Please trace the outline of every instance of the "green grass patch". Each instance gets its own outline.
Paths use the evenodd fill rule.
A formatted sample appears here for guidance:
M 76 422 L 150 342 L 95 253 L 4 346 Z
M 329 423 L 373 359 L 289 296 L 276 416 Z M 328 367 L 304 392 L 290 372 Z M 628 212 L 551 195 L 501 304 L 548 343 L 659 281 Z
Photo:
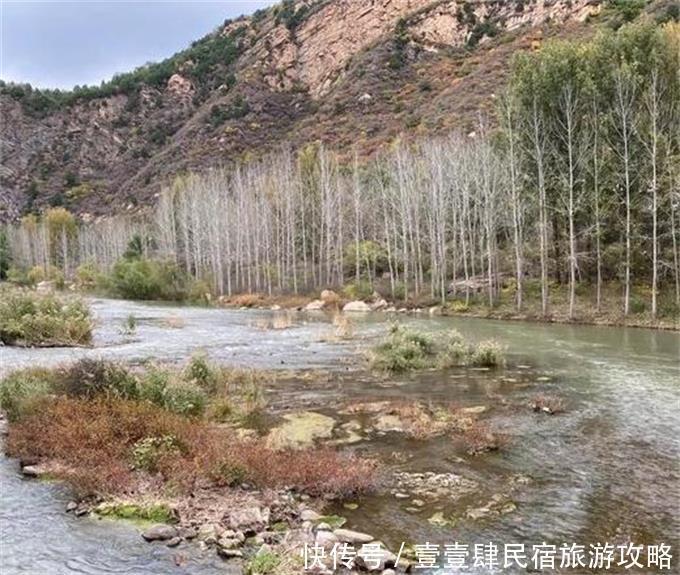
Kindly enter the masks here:
M 152 503 L 140 504 L 128 502 L 111 502 L 98 505 L 93 511 L 99 516 L 145 523 L 172 523 L 176 521 L 175 515 L 167 505 L 160 503 Z

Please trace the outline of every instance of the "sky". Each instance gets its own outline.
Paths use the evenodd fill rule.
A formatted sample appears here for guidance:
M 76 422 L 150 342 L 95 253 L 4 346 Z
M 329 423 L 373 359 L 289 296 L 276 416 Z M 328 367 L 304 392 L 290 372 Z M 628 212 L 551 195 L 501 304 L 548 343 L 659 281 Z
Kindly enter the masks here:
M 76 85 L 98 85 L 103 80 L 108 80 L 116 73 L 129 71 L 150 61 L 159 61 L 185 48 L 191 43 L 218 27 L 225 19 L 251 13 L 260 8 L 275 4 L 274 0 L 81 0 L 77 1 L 39 0 L 0 0 L 0 78 L 6 81 L 29 83 L 35 87 L 69 89 Z

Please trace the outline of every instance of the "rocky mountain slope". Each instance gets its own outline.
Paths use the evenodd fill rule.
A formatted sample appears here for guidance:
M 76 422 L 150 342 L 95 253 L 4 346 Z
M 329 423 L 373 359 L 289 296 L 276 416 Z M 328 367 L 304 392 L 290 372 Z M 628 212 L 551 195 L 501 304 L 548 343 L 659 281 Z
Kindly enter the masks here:
M 133 209 L 148 202 L 178 172 L 203 169 L 255 157 L 281 145 L 301 146 L 318 140 L 344 153 L 369 156 L 399 138 L 445 133 L 455 128 L 473 130 L 480 111 L 493 105 L 494 94 L 501 90 L 513 52 L 537 48 L 546 37 L 589 34 L 602 17 L 602 0 L 287 0 L 271 9 L 222 25 L 212 34 L 165 61 L 115 78 L 98 88 L 82 88 L 70 93 L 32 91 L 24 86 L 4 85 L 0 93 L 0 130 L 2 161 L 0 172 L 0 217 L 4 220 L 47 205 L 63 205 L 81 213 L 100 214 Z

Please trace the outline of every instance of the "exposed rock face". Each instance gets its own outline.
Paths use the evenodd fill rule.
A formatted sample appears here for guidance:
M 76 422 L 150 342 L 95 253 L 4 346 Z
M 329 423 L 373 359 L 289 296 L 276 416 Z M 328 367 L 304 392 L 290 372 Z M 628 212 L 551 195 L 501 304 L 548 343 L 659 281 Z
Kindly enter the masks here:
M 266 75 L 269 86 L 281 89 L 289 89 L 299 82 L 308 88 L 313 98 L 317 99 L 326 94 L 353 56 L 386 35 L 392 32 L 400 19 L 406 19 L 407 30 L 419 44 L 430 50 L 445 46 L 461 47 L 465 45 L 476 25 L 487 21 L 494 22 L 499 29 L 515 30 L 523 26 L 535 26 L 548 21 L 559 23 L 571 19 L 581 21 L 596 10 L 599 3 L 591 0 L 576 0 L 568 2 L 549 0 L 535 0 L 527 2 L 514 2 L 479 1 L 466 3 L 455 0 L 442 2 L 430 0 L 339 0 L 325 3 L 292 32 L 280 24 L 261 43 L 272 47 L 267 55 L 270 71 Z
M 368 156 L 409 130 L 442 134 L 454 128 L 468 129 L 506 77 L 508 60 L 517 49 L 534 49 L 547 35 L 582 33 L 586 16 L 597 11 L 603 0 L 510 0 L 503 2 L 488 0 L 297 0 L 292 11 L 302 15 L 291 23 L 274 10 L 257 20 L 242 19 L 226 24 L 214 37 L 238 33 L 238 57 L 218 73 L 192 77 L 196 62 L 189 60 L 177 65 L 167 82 L 105 97 L 83 98 L 45 112 L 30 111 L 9 93 L 0 93 L 0 220 L 18 218 L 25 211 L 61 202 L 73 211 L 97 215 L 133 209 L 153 201 L 157 193 L 179 172 L 204 169 L 247 154 L 259 155 L 287 141 L 295 147 L 319 139 L 342 151 L 351 149 Z M 444 48 L 479 45 L 465 60 L 465 75 L 461 71 L 463 58 Z M 500 43 L 489 38 L 489 29 L 497 36 L 509 31 L 517 35 Z M 400 66 L 392 68 L 397 36 L 401 43 Z M 420 94 L 417 85 L 429 84 L 427 96 Z

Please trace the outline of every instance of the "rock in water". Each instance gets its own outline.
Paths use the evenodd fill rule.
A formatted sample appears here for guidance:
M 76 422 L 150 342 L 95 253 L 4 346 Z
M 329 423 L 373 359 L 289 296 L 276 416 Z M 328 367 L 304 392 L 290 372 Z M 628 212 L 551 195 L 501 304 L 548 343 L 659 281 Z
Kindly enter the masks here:
M 142 533 L 142 537 L 147 541 L 167 541 L 179 536 L 176 528 L 172 526 L 163 524 L 156 524 Z
M 348 302 L 343 308 L 342 312 L 370 312 L 371 308 L 368 304 L 359 300 Z
M 314 300 L 310 302 L 304 307 L 305 312 L 306 311 L 319 311 L 323 309 L 325 304 L 325 302 L 321 300 Z

